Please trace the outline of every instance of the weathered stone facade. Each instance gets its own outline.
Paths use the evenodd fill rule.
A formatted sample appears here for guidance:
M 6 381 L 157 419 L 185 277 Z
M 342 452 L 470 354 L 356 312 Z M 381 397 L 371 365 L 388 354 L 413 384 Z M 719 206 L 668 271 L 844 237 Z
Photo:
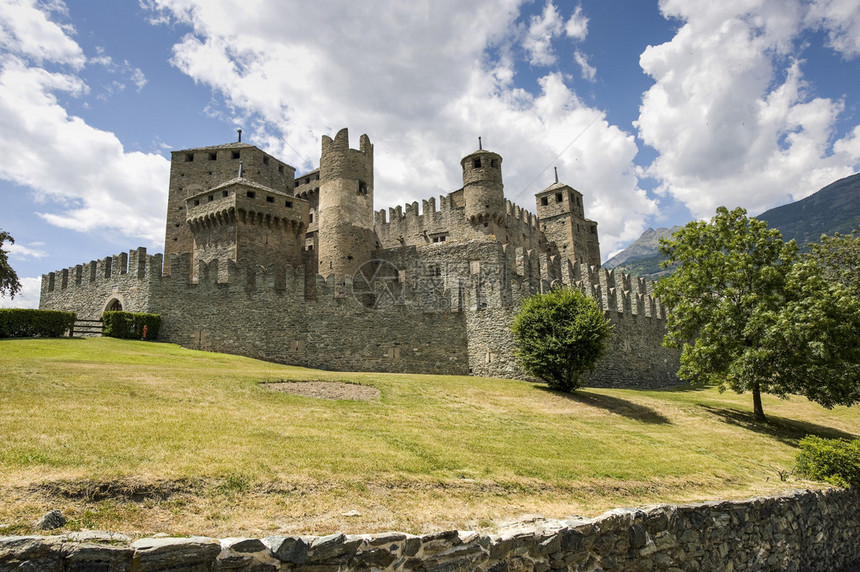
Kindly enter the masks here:
M 418 536 L 396 532 L 368 535 L 345 535 L 215 539 L 202 537 L 130 539 L 116 534 L 88 532 L 57 536 L 0 537 L 0 572 L 32 570 L 77 572 L 87 570 L 156 572 L 169 570 L 270 572 L 287 571 L 487 571 L 500 572 L 565 570 L 570 571 L 624 570 L 629 571 L 780 571 L 809 572 L 841 570 L 860 564 L 860 492 L 834 489 L 821 491 L 794 491 L 778 496 L 739 501 L 615 510 L 593 519 L 577 518 L 555 521 L 537 520 L 511 525 L 492 534 L 451 530 Z
M 364 134 L 357 149 L 350 149 L 346 129 L 333 138 L 323 137 L 320 168 L 295 178 L 294 169 L 250 145 L 239 143 L 173 152 L 164 257 L 140 249 L 44 275 L 40 307 L 76 311 L 81 318 L 97 318 L 109 306 L 162 315 L 161 338 L 188 347 L 233 353 L 291 364 L 330 369 L 461 374 L 524 378 L 513 357 L 514 344 L 509 326 L 523 298 L 562 285 L 576 286 L 599 301 L 616 328 L 610 350 L 589 381 L 589 385 L 658 387 L 677 383 L 678 355 L 660 346 L 665 326 L 663 310 L 649 283 L 600 269 L 597 224 L 585 218 L 580 192 L 557 182 L 537 195 L 537 217 L 504 199 L 500 155 L 480 148 L 462 159 L 463 187 L 439 198 L 388 210 L 373 212 L 373 145 Z

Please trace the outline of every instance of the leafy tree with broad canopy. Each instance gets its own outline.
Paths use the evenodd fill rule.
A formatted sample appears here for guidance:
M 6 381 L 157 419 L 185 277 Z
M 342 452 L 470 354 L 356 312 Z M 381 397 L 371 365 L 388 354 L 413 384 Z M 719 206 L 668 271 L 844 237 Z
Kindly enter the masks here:
M 8 261 L 8 253 L 3 248 L 4 241 L 14 245 L 14 240 L 10 234 L 0 229 L 0 295 L 8 295 L 12 298 L 20 291 L 21 285 L 16 273 L 12 268 Z
M 582 375 L 593 369 L 597 361 L 604 353 L 607 340 L 611 332 L 611 326 L 599 305 L 579 290 L 570 288 L 559 288 L 548 293 L 532 296 L 524 301 L 511 326 L 517 345 L 516 355 L 521 365 L 526 371 L 547 382 L 551 388 L 571 393 L 580 387 Z
M 679 377 L 690 382 L 752 393 L 755 419 L 765 421 L 761 398 L 762 391 L 785 398 L 797 393 L 828 408 L 860 401 L 860 299 L 850 290 L 849 271 L 834 261 L 842 260 L 831 251 L 842 243 L 827 240 L 810 255 L 801 256 L 793 240 L 785 244 L 778 230 L 767 228 L 766 223 L 747 217 L 744 209 L 729 211 L 721 206 L 710 222 L 693 221 L 661 243 L 660 250 L 667 258 L 664 265 L 678 265 L 672 274 L 659 280 L 655 291 L 668 310 L 665 346 L 682 348 Z M 856 262 L 852 271 L 856 283 Z

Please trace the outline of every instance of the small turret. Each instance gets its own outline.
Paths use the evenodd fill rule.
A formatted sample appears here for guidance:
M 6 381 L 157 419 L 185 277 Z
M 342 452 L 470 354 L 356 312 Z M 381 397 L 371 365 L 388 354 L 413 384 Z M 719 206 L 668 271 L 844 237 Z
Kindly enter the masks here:
M 496 153 L 480 149 L 468 155 L 461 160 L 461 164 L 463 171 L 463 185 L 465 205 L 465 217 L 473 224 L 493 222 L 499 225 L 504 224 L 506 214 L 501 167 L 502 157 Z
M 325 276 L 334 275 L 338 280 L 346 275 L 352 275 L 361 264 L 370 259 L 375 243 L 373 228 L 373 147 L 367 135 L 361 135 L 359 150 L 349 148 L 348 131 L 345 127 L 333 138 L 322 136 L 322 150 L 320 164 L 320 173 L 318 226 L 319 230 L 318 272 Z

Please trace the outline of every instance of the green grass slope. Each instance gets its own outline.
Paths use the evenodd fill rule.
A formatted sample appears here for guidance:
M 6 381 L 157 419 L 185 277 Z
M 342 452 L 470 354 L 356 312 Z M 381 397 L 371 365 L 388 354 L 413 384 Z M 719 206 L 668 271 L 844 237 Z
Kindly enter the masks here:
M 595 514 L 611 507 L 741 497 L 799 486 L 781 482 L 776 471 L 792 469 L 797 441 L 809 432 L 830 437 L 860 435 L 860 412 L 855 408 L 825 410 L 798 397 L 787 402 L 765 397 L 766 427 L 752 423 L 750 397 L 688 388 L 662 391 L 587 389 L 570 396 L 549 391 L 543 386 L 519 381 L 453 376 L 326 372 L 273 364 L 240 357 L 181 349 L 175 345 L 97 338 L 92 339 L 0 340 L 0 524 L 0 533 L 29 533 L 31 522 L 53 507 L 71 517 L 69 528 L 101 528 L 137 534 L 156 533 L 230 535 L 311 532 L 401 530 L 417 532 L 443 528 L 482 528 L 532 512 L 555 518 L 572 514 Z M 259 384 L 278 380 L 322 380 L 364 384 L 379 389 L 380 398 L 368 401 L 326 400 L 272 391 Z

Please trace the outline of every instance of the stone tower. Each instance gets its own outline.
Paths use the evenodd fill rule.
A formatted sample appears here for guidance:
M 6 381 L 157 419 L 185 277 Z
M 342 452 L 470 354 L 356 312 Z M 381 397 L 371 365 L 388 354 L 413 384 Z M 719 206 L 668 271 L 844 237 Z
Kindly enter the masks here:
M 465 209 L 465 217 L 476 229 L 485 234 L 497 234 L 502 230 L 505 223 L 506 212 L 501 167 L 502 160 L 501 156 L 495 153 L 481 148 L 465 157 L 461 160 Z
M 353 274 L 362 263 L 369 260 L 375 247 L 373 224 L 373 147 L 367 135 L 361 135 L 359 149 L 349 149 L 348 130 L 345 128 L 338 132 L 333 140 L 327 136 L 323 136 L 320 164 L 318 230 L 318 273 L 324 276 L 334 275 L 339 282 L 344 276 Z
M 172 152 L 166 223 L 164 257 L 165 272 L 169 273 L 170 255 L 194 252 L 194 238 L 188 221 L 187 200 L 217 187 L 238 177 L 240 161 L 243 167 L 243 179 L 287 195 L 293 195 L 295 169 L 251 145 L 239 142 L 222 145 L 183 150 Z
M 596 222 L 585 218 L 582 194 L 575 189 L 557 181 L 536 195 L 537 211 L 541 227 L 548 240 L 557 244 L 560 253 L 571 261 L 596 267 L 600 267 L 600 253 Z

